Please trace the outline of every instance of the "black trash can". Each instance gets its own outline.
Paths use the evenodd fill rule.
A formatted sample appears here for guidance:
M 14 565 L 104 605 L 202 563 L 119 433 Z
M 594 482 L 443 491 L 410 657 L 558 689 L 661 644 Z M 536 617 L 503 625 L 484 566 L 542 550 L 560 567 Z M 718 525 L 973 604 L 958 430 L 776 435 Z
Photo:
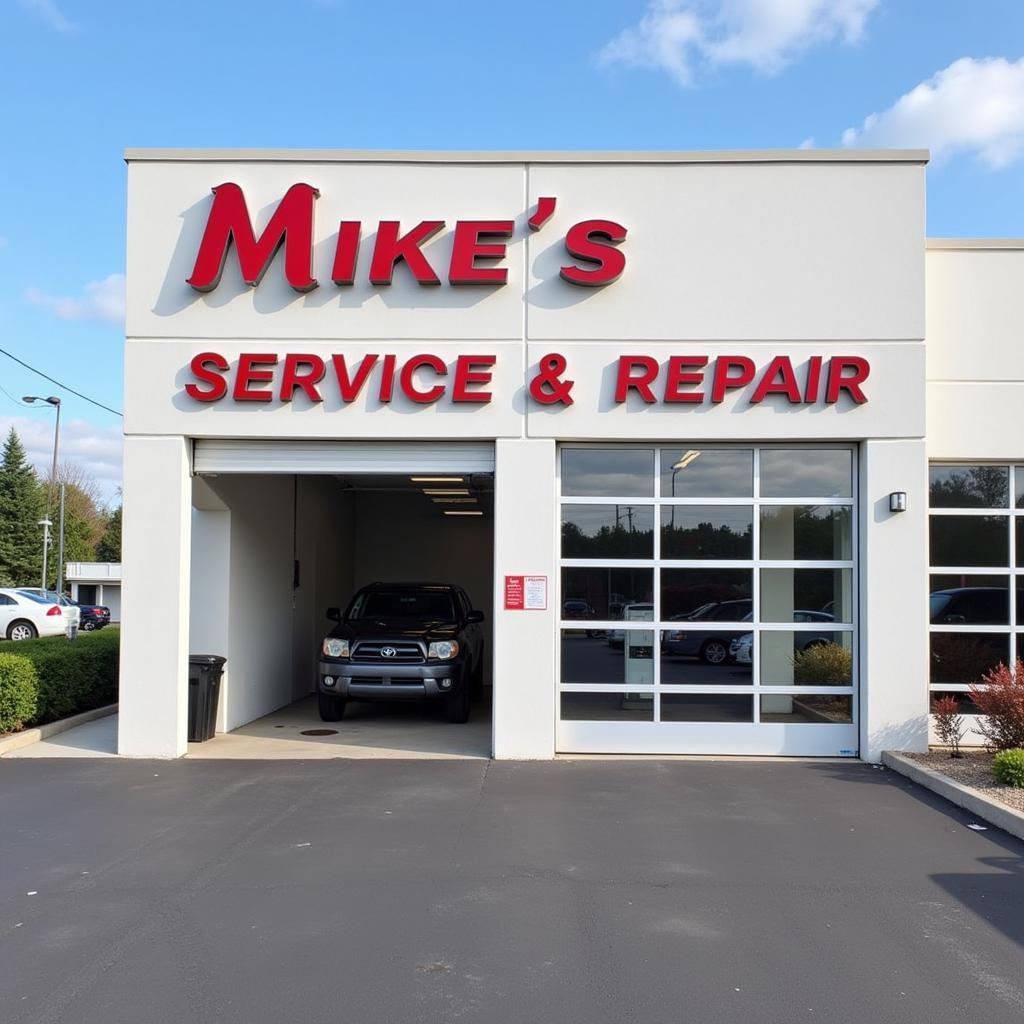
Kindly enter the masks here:
M 215 733 L 221 677 L 226 658 L 220 656 L 210 655 L 192 655 L 189 659 L 188 724 L 188 742 L 200 742 L 212 739 Z

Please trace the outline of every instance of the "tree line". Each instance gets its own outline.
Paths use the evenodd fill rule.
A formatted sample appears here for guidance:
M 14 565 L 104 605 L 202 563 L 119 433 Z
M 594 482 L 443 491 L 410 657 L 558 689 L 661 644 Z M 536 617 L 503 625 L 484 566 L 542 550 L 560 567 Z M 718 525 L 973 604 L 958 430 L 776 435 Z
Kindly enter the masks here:
M 48 475 L 41 478 L 28 462 L 25 450 L 15 429 L 11 429 L 4 444 L 0 472 L 0 586 L 40 586 L 42 570 L 42 528 L 39 524 L 46 514 L 51 481 Z M 121 557 L 121 507 L 111 510 L 104 507 L 97 482 L 79 466 L 67 462 L 58 467 L 56 486 L 52 487 L 51 544 L 48 556 L 48 588 L 56 587 L 58 563 L 59 485 L 63 482 L 65 490 L 64 563 L 79 561 L 119 562 Z

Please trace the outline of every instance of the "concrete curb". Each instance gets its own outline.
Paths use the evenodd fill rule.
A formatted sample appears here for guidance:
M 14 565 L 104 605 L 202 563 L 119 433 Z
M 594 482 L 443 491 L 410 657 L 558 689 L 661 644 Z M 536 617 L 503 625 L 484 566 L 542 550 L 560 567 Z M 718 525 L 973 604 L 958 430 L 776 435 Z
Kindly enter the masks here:
M 1024 839 L 1024 814 L 919 764 L 911 759 L 892 751 L 882 751 L 881 761 L 887 767 L 939 795 L 981 819 L 1020 839 Z
M 118 713 L 118 704 L 115 703 L 63 719 L 35 727 L 0 738 L 0 757 L 76 727 Z

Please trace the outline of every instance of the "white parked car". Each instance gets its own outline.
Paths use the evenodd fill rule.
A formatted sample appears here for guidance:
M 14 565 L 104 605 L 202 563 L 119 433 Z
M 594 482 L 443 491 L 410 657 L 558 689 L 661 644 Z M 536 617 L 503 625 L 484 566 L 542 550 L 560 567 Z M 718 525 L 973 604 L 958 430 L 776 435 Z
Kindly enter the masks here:
M 15 588 L 0 588 L 0 635 L 10 640 L 21 640 L 65 634 L 70 619 L 58 604 L 36 593 Z
M 60 606 L 66 621 L 72 623 L 76 626 L 80 625 L 81 611 L 79 605 L 68 597 L 57 592 L 38 588 L 24 587 L 17 588 L 20 592 L 42 598 Z

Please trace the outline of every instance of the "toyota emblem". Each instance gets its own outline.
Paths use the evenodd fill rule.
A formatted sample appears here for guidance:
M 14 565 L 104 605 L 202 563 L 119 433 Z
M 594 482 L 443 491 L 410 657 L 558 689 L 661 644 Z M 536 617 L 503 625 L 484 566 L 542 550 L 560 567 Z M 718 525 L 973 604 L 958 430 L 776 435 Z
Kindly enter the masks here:
M 386 646 L 381 649 L 381 653 L 382 657 L 388 658 L 392 658 L 396 656 L 397 652 L 394 647 Z

